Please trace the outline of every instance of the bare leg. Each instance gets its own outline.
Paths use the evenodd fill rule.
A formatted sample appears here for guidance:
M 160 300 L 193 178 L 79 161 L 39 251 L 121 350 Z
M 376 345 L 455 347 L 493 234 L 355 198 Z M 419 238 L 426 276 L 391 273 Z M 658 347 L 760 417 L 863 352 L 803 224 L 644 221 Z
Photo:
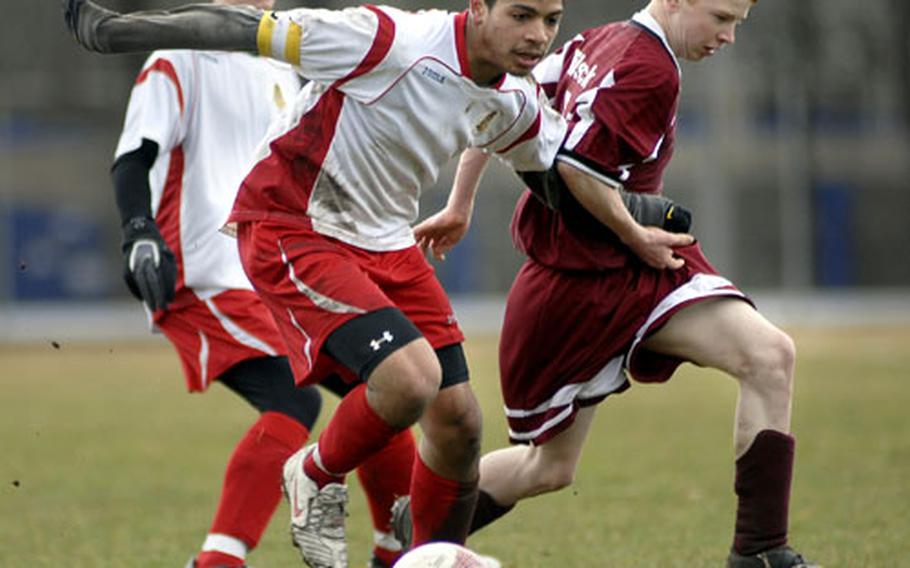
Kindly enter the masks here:
M 461 383 L 441 390 L 419 423 L 424 434 L 420 444 L 420 454 L 425 463 L 437 473 L 445 477 L 467 481 L 477 480 L 482 418 L 480 409 L 469 383 Z
M 595 414 L 596 406 L 591 406 L 580 409 L 572 426 L 540 446 L 523 445 L 500 449 L 486 454 L 482 457 L 480 467 L 481 476 L 480 489 L 490 495 L 499 505 L 510 506 L 522 499 L 564 488 L 572 484 L 583 447 Z
M 735 431 L 736 474 L 734 487 L 738 500 L 731 561 L 743 556 L 753 556 L 752 560 L 760 560 L 755 554 L 785 555 L 789 560 L 776 566 L 804 565 L 796 553 L 787 547 L 790 489 L 794 459 L 795 440 L 789 435 L 795 350 L 792 340 L 743 302 L 731 299 L 721 299 L 688 307 L 673 316 L 664 327 L 644 343 L 645 348 L 690 360 L 698 364 L 724 370 L 739 381 L 740 389 L 736 412 Z
M 394 352 L 379 364 L 368 378 L 367 400 L 377 415 L 390 425 L 399 430 L 410 426 L 417 422 L 437 395 L 441 377 L 441 372 L 438 359 L 434 350 L 426 340 L 421 338 Z
M 737 299 L 720 299 L 714 301 L 702 302 L 686 308 L 671 317 L 667 324 L 642 344 L 643 348 L 660 353 L 677 356 L 702 366 L 717 368 L 731 375 L 738 380 L 740 388 L 736 411 L 734 440 L 736 457 L 742 456 L 760 431 L 769 429 L 789 434 L 790 428 L 792 389 L 795 360 L 795 348 L 791 339 L 745 302 Z
M 257 52 L 257 32 L 262 11 L 249 6 L 238 6 L 203 4 L 189 5 L 166 11 L 150 11 L 121 14 L 106 9 L 88 0 L 63 0 L 64 14 L 67 26 L 79 44 L 91 51 L 111 53 L 146 52 L 161 49 L 189 49 Z

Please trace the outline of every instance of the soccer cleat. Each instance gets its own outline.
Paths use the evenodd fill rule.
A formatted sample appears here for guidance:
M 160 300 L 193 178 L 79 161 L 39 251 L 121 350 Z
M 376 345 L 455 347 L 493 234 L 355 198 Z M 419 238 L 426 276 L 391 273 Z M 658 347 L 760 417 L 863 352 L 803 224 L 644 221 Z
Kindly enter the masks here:
M 64 20 L 67 28 L 78 43 L 88 50 L 103 53 L 107 50 L 97 41 L 96 31 L 102 22 L 117 15 L 116 13 L 105 9 L 87 0 L 62 0 L 64 15 Z
M 739 554 L 735 551 L 731 551 L 727 560 L 726 568 L 822 568 L 821 566 L 805 559 L 804 557 L 788 546 L 779 546 L 756 554 L 744 556 Z
M 410 550 L 412 546 L 413 536 L 413 523 L 411 515 L 410 502 L 410 495 L 405 495 L 397 498 L 393 504 L 391 512 L 391 524 L 394 536 L 401 544 L 402 550 L 406 552 Z M 478 554 L 485 563 L 485 568 L 501 568 L 502 564 L 499 560 L 493 557 Z M 382 568 L 382 564 L 371 565 L 368 568 Z
M 347 495 L 347 488 L 344 484 L 331 483 L 319 489 L 316 483 L 303 472 L 303 464 L 306 457 L 315 449 L 315 445 L 310 445 L 292 455 L 285 463 L 283 473 L 283 487 L 290 506 L 291 514 L 290 532 L 294 546 L 298 548 L 305 563 L 312 568 L 348 568 L 345 526 Z
M 402 545 L 402 550 L 406 552 L 411 549 L 413 537 L 413 527 L 410 508 L 410 495 L 405 495 L 397 498 L 392 505 L 391 514 L 391 524 L 395 539 Z

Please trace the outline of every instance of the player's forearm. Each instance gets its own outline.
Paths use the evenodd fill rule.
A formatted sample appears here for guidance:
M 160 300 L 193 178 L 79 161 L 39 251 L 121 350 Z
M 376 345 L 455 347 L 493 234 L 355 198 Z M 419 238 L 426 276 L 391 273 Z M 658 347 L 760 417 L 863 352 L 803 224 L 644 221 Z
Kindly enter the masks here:
M 664 196 L 625 191 L 617 182 L 615 189 L 634 220 L 642 226 L 659 227 L 671 232 L 688 232 L 691 222 L 691 212 Z M 516 172 L 526 185 L 542 202 L 555 211 L 559 211 L 563 208 L 562 197 L 566 190 L 566 182 L 560 174 L 563 168 L 573 164 L 567 161 L 565 166 L 555 165 L 545 172 Z M 557 164 L 564 161 L 559 159 Z
M 489 154 L 475 148 L 469 148 L 462 153 L 455 176 L 452 190 L 449 196 L 446 208 L 452 213 L 469 221 L 472 215 L 476 194 L 481 180 L 489 159 Z
M 143 139 L 141 147 L 118 158 L 111 169 L 111 178 L 114 189 L 115 199 L 122 226 L 132 219 L 138 217 L 152 218 L 151 203 L 151 190 L 149 182 L 149 173 L 156 159 L 158 152 L 158 145 L 147 139 Z
M 166 11 L 151 11 L 120 14 L 105 9 L 91 2 L 80 0 L 65 0 L 67 24 L 77 41 L 89 50 L 104 53 L 120 53 L 153 51 L 159 49 L 189 49 L 257 52 L 257 34 L 263 11 L 248 6 L 238 6 L 207 4 L 190 5 Z
M 606 185 L 578 169 L 563 162 L 559 162 L 556 166 L 568 189 L 579 203 L 594 217 L 614 232 L 623 242 L 628 243 L 632 242 L 639 237 L 643 228 L 635 219 L 626 206 L 618 189 Z

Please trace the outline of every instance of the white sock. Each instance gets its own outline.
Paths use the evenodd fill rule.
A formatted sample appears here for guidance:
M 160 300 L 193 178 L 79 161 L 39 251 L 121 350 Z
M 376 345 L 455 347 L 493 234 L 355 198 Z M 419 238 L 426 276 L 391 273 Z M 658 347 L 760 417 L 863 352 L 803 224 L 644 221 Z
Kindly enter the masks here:
M 247 545 L 241 540 L 231 536 L 222 534 L 208 534 L 201 549 L 204 552 L 211 551 L 215 551 L 230 555 L 241 559 L 245 559 L 248 551 Z

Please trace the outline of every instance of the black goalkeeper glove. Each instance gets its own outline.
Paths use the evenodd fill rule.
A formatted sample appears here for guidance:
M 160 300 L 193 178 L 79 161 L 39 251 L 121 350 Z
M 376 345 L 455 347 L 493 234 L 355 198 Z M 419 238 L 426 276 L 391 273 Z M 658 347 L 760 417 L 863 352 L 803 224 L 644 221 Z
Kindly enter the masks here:
M 165 309 L 174 298 L 177 272 L 175 256 L 167 245 L 154 221 L 146 217 L 132 217 L 123 226 L 123 249 L 124 264 L 123 277 L 131 293 L 138 299 L 144 302 L 153 311 Z
M 640 224 L 644 226 L 655 226 L 669 232 L 678 233 L 687 233 L 690 229 L 692 216 L 690 211 L 686 208 L 661 195 L 644 194 L 619 190 L 623 202 L 633 218 Z

